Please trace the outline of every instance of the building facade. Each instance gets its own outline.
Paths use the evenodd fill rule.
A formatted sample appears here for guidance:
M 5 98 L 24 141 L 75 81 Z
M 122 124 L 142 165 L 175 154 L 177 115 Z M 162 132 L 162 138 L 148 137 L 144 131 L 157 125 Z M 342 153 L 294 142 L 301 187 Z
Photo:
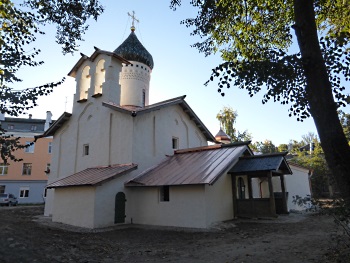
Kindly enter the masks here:
M 35 143 L 26 148 L 17 150 L 13 153 L 17 159 L 22 159 L 21 161 L 17 162 L 10 160 L 5 164 L 3 160 L 1 160 L 0 169 L 0 193 L 13 193 L 18 199 L 18 204 L 36 204 L 45 202 L 46 194 L 46 190 L 45 189 L 50 171 L 52 146 L 52 137 L 41 138 L 34 143 L 35 137 L 36 136 L 43 133 L 50 125 L 52 116 L 51 112 L 47 112 L 47 116 L 46 119 L 33 119 L 31 115 L 27 118 L 16 118 L 1 116 L 0 115 L 1 127 L 7 131 L 5 135 L 12 135 L 16 137 L 20 137 L 19 142 L 24 145 L 26 144 Z

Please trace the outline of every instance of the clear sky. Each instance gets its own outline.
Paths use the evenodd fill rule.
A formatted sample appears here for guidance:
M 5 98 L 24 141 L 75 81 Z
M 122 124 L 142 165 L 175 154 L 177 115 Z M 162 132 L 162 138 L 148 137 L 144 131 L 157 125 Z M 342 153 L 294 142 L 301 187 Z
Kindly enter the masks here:
M 197 37 L 190 36 L 191 30 L 180 24 L 181 20 L 195 16 L 198 11 L 185 3 L 175 12 L 169 8 L 169 0 L 154 0 L 150 1 L 138 0 L 119 1 L 109 0 L 101 0 L 106 11 L 99 17 L 98 22 L 89 21 L 90 28 L 84 37 L 85 41 L 80 43 L 80 50 L 73 55 L 63 55 L 60 48 L 54 41 L 54 26 L 46 26 L 47 35 L 39 36 L 35 46 L 43 50 L 39 58 L 45 61 L 44 65 L 34 68 L 24 68 L 19 72 L 24 81 L 15 88 L 27 88 L 59 80 L 66 75 L 80 58 L 80 52 L 90 56 L 94 51 L 94 46 L 103 50 L 112 51 L 120 45 L 130 33 L 131 20 L 127 13 L 134 11 L 140 22 L 135 24 L 136 28 L 136 34 L 141 42 L 152 55 L 155 65 L 152 73 L 150 87 L 150 104 L 160 101 L 187 94 L 186 101 L 212 133 L 215 136 L 219 129 L 219 123 L 216 118 L 216 114 L 225 106 L 229 106 L 238 112 L 236 127 L 239 131 L 249 130 L 253 137 L 253 141 L 263 141 L 268 138 L 276 145 L 283 143 L 288 143 L 290 139 L 301 140 L 301 136 L 310 132 L 317 133 L 312 118 L 300 123 L 293 117 L 288 117 L 288 107 L 271 101 L 262 106 L 261 100 L 263 93 L 252 98 L 248 95 L 247 91 L 235 88 L 225 91 L 226 96 L 222 97 L 217 91 L 217 84 L 213 82 L 207 86 L 203 85 L 210 78 L 211 70 L 221 62 L 219 55 L 207 57 L 189 46 L 197 41 Z M 39 106 L 29 112 L 33 114 L 33 118 L 45 118 L 46 111 L 51 111 L 55 120 L 65 111 L 71 112 L 73 99 L 75 91 L 75 82 L 73 78 L 67 77 L 66 82 L 61 86 L 56 88 L 52 95 L 39 99 Z

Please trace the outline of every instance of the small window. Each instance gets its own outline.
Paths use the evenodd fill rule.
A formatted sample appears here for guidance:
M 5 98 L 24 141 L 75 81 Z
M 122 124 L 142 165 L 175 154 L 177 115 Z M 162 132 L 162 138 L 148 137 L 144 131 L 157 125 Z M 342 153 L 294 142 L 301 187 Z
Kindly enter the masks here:
M 83 154 L 84 156 L 89 155 L 89 145 L 87 144 L 86 143 L 83 147 Z
M 8 165 L 3 163 L 1 163 L 0 166 L 0 175 L 7 175 L 8 173 Z
M 13 130 L 14 129 L 14 125 L 13 124 L 9 124 L 8 126 L 8 130 Z
M 37 130 L 37 126 L 36 125 L 32 125 L 31 127 L 31 131 L 36 131 Z
M 179 139 L 175 137 L 173 137 L 172 140 L 172 148 L 174 149 L 178 149 L 179 145 L 178 146 Z
M 169 197 L 169 186 L 162 186 L 160 189 L 160 201 L 163 202 L 169 202 L 170 198 Z
M 144 88 L 142 91 L 142 106 L 145 107 L 146 93 Z
M 5 193 L 5 185 L 0 185 L 0 194 Z
M 20 191 L 19 197 L 21 198 L 25 198 L 29 197 L 29 187 L 22 187 L 21 186 Z
M 51 154 L 52 152 L 52 142 L 49 142 L 48 145 L 48 153 Z
M 32 165 L 32 163 L 24 163 L 23 166 L 22 175 L 31 175 Z
M 27 141 L 26 144 L 27 145 L 25 149 L 25 152 L 28 153 L 34 153 L 34 148 L 35 144 L 31 142 Z
M 43 197 L 46 198 L 47 196 L 47 188 L 45 188 L 43 193 Z

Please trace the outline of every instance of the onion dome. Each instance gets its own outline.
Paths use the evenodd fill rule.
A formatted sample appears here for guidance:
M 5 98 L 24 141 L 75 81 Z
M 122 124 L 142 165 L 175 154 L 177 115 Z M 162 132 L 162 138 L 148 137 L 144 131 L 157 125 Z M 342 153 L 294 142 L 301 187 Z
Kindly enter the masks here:
M 215 139 L 219 142 L 224 143 L 224 144 L 231 143 L 231 137 L 228 135 L 220 128 L 219 132 L 215 135 Z
M 146 64 L 148 66 L 152 69 L 153 69 L 154 65 L 152 56 L 141 43 L 138 39 L 135 33 L 134 34 L 135 29 L 136 28 L 132 27 L 131 30 L 132 31 L 128 37 L 119 47 L 114 50 L 114 53 L 122 57 L 127 60 L 134 61 L 135 61 Z

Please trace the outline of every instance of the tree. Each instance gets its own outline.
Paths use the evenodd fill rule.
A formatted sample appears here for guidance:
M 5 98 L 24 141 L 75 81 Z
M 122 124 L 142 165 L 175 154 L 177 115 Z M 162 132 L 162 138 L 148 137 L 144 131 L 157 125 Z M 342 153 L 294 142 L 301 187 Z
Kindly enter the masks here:
M 339 111 L 339 116 L 344 133 L 348 142 L 350 143 L 350 114 L 346 113 L 342 111 Z
M 38 34 L 44 34 L 41 28 L 47 24 L 55 24 L 57 29 L 56 36 L 56 42 L 62 46 L 63 54 L 72 53 L 78 49 L 78 41 L 82 40 L 82 36 L 89 27 L 85 24 L 89 18 L 96 19 L 103 12 L 103 8 L 97 0 L 53 0 L 49 1 L 33 0 L 25 0 L 20 4 L 15 4 L 9 0 L 1 0 L 0 5 L 0 112 L 12 116 L 17 116 L 23 113 L 37 105 L 36 103 L 39 96 L 47 95 L 52 92 L 53 88 L 61 84 L 64 79 L 51 83 L 47 83 L 37 87 L 18 90 L 11 89 L 11 84 L 23 81 L 16 76 L 17 71 L 24 66 L 36 67 L 44 63 L 43 61 L 35 61 L 35 57 L 40 53 L 39 49 L 33 48 L 34 43 Z M 17 160 L 13 153 L 17 149 L 27 147 L 20 144 L 18 138 L 9 135 L 5 135 L 6 130 L 0 127 L 0 135 L 1 157 L 6 163 L 7 159 Z
M 312 193 L 314 198 L 325 197 L 324 194 L 329 191 L 329 187 L 333 181 L 333 177 L 330 172 L 327 165 L 326 161 L 324 157 L 324 154 L 319 141 L 316 138 L 313 142 L 315 143 L 315 147 L 311 154 L 309 151 L 295 151 L 293 159 L 292 157 L 291 162 L 298 164 L 304 167 L 309 168 L 312 172 L 311 182 L 312 186 Z
M 278 152 L 288 152 L 289 150 L 288 145 L 286 144 L 280 144 L 277 148 Z
M 252 139 L 251 133 L 250 135 L 246 129 L 244 132 L 240 132 L 234 128 L 234 125 L 238 116 L 238 113 L 230 107 L 224 107 L 217 115 L 216 117 L 219 121 L 222 128 L 227 135 L 230 136 L 232 142 L 248 141 Z
M 262 154 L 274 153 L 278 151 L 278 148 L 273 144 L 271 140 L 267 140 L 267 139 L 263 142 L 255 142 L 252 147 L 254 150 Z
M 290 116 L 294 115 L 300 121 L 312 115 L 327 162 L 335 177 L 344 199 L 350 202 L 350 149 L 338 117 L 337 111 L 340 106 L 345 106 L 347 97 L 342 93 L 345 89 L 342 78 L 346 81 L 350 81 L 350 58 L 349 45 L 350 31 L 350 2 L 342 0 L 327 1 L 323 0 L 287 0 L 283 1 L 247 0 L 242 1 L 222 0 L 218 1 L 204 0 L 194 0 L 190 3 L 199 9 L 197 17 L 188 19 L 182 22 L 187 26 L 195 28 L 192 34 L 200 36 L 203 41 L 193 44 L 197 49 L 207 55 L 220 51 L 224 62 L 215 68 L 210 79 L 218 78 L 218 92 L 224 95 L 226 89 L 232 85 L 247 90 L 250 96 L 264 89 L 265 93 L 263 103 L 271 99 L 277 102 L 290 105 Z M 291 48 L 293 37 L 290 29 L 294 31 L 300 52 L 293 53 Z M 176 7 L 181 4 L 181 0 L 171 0 L 171 7 Z

